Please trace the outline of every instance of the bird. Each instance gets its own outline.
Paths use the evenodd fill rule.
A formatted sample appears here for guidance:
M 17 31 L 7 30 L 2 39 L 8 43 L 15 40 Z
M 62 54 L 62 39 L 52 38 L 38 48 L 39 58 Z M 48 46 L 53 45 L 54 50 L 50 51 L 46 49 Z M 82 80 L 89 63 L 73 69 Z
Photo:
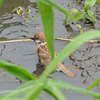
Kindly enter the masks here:
M 42 32 L 38 32 L 34 34 L 33 38 L 29 38 L 33 40 L 34 40 L 34 41 L 36 45 L 36 50 L 38 57 L 39 62 L 44 66 L 47 67 L 51 62 L 52 61 L 51 58 L 47 44 L 45 36 L 46 35 Z M 77 67 L 71 67 L 66 65 L 62 62 L 61 62 L 56 66 L 56 70 L 59 71 L 61 71 L 66 74 L 69 78 L 73 78 L 76 77 L 76 74 L 72 72 L 69 70 L 67 70 L 70 69 L 79 69 L 80 67 L 81 66 Z M 54 48 L 54 52 L 55 58 L 58 54 L 58 51 L 55 49 Z M 67 69 L 66 68 L 66 67 L 69 68 Z

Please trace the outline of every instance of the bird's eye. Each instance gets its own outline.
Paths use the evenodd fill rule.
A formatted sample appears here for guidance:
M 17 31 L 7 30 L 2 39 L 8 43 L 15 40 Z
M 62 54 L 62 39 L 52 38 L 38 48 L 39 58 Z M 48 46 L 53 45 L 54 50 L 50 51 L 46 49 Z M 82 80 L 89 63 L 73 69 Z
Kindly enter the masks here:
M 35 39 L 38 40 L 38 38 Z

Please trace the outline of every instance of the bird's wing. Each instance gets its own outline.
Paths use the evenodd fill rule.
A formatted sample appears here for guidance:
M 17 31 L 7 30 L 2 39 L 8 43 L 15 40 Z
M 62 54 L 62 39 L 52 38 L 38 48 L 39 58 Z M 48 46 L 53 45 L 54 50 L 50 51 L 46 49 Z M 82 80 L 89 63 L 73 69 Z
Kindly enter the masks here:
M 51 59 L 47 45 L 48 44 L 42 44 L 44 45 L 39 45 L 37 48 L 37 54 L 40 61 L 45 67 L 47 67 L 51 61 Z

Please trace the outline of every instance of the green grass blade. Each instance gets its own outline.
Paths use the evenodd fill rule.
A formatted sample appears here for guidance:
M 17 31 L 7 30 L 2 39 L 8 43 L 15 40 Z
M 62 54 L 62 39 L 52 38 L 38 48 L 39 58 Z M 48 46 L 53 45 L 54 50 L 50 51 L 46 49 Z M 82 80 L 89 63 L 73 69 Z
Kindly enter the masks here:
M 15 90 L 3 91 L 0 92 L 0 94 L 1 96 L 0 96 L 0 100 L 4 98 L 6 99 L 9 98 L 13 98 L 19 96 L 24 95 L 31 89 L 33 85 L 36 81 L 37 80 L 32 80 L 34 81 L 29 81 L 25 83 L 19 87 Z M 56 99 L 58 99 L 54 92 L 53 92 L 48 88 L 44 88 L 45 93 L 46 92 L 50 95 Z M 5 94 L 3 95 L 2 96 L 1 94 Z
M 78 92 L 87 94 L 99 99 L 100 99 L 100 94 L 98 93 L 87 90 L 77 87 L 74 86 L 64 82 L 57 80 L 51 80 L 55 85 L 57 87 L 61 89 L 72 89 L 78 91 Z
M 48 46 L 52 60 L 54 57 L 54 15 L 52 6 L 49 5 L 44 3 L 43 2 L 42 0 L 38 0 L 39 12 L 40 10 L 43 25 L 44 29 L 44 31 L 46 38 Z
M 94 22 L 98 22 L 97 21 L 94 16 L 93 12 L 88 10 L 86 16 L 88 19 L 92 21 L 93 20 Z
M 96 81 L 87 88 L 87 90 L 89 90 L 96 86 L 96 85 L 100 83 L 100 79 L 99 79 Z
M 69 22 L 71 22 L 79 20 L 83 18 L 84 16 L 85 18 L 85 11 L 83 10 L 81 10 L 75 14 L 71 19 Z
M 96 2 L 96 0 L 85 0 L 85 10 L 87 10 L 91 8 L 92 8 L 92 7 Z
M 52 0 L 42 0 L 46 2 L 60 11 L 66 15 L 70 16 L 71 17 L 73 16 L 68 12 L 70 11 L 68 11 L 63 7 Z
M 50 80 L 48 83 L 48 84 L 51 88 L 55 94 L 57 96 L 58 100 L 66 100 L 66 99 L 60 91 L 55 84 L 52 84 L 54 83 Z
M 0 0 L 0 7 L 1 7 L 3 0 Z
M 37 99 L 38 96 L 44 88 L 46 86 L 47 82 L 45 79 L 42 83 L 39 83 L 38 87 L 35 87 L 34 90 L 33 89 L 31 93 L 33 94 L 31 96 L 30 94 L 26 96 L 23 100 L 33 100 L 34 97 L 34 100 Z
M 8 98 L 6 99 L 0 99 L 1 100 L 24 100 L 20 98 Z
M 44 88 L 45 93 L 46 92 L 57 100 L 59 100 L 57 95 L 54 94 L 56 93 L 52 91 L 48 88 Z
M 0 100 L 1 100 L 1 98 L 7 98 L 5 99 L 9 98 L 13 98 L 17 96 L 20 96 L 27 93 L 32 87 L 33 85 L 36 81 L 37 80 L 31 80 L 33 81 L 29 81 L 23 84 L 19 87 L 17 89 L 10 91 L 12 92 L 8 91 L 9 92 L 11 92 L 7 94 L 7 92 L 5 91 L 3 92 L 3 91 L 0 93 L 1 96 L 0 96 Z M 3 95 L 1 95 L 1 94 L 2 93 L 6 93 Z
M 35 80 L 35 77 L 31 75 L 28 71 L 23 68 L 17 66 L 13 64 L 0 60 L 0 68 L 4 69 L 5 70 L 16 77 L 22 80 L 27 81 L 31 80 Z
M 78 5 L 80 1 L 80 0 L 78 0 L 77 3 Z
M 69 10 L 70 15 L 72 13 L 72 12 L 77 13 L 79 11 L 77 9 L 73 8 Z M 64 21 L 64 25 L 66 25 L 67 20 L 69 16 L 69 15 L 66 15 L 66 17 Z
M 87 94 L 99 99 L 100 98 L 100 94 L 98 94 L 98 93 L 87 90 L 77 87 L 74 86 L 67 83 L 65 83 L 61 81 L 52 79 L 46 79 L 46 80 L 48 84 L 45 85 L 44 91 L 51 95 L 51 97 L 52 95 L 55 99 L 60 100 L 58 99 L 62 97 L 58 97 L 61 95 L 57 92 L 58 90 L 54 88 L 63 89 L 72 89 L 78 91 L 78 92 Z M 26 83 L 21 86 L 15 90 L 13 91 L 9 94 L 2 96 L 4 97 L 0 96 L 0 100 L 4 98 L 5 98 L 5 100 L 8 98 L 14 98 L 16 96 L 20 96 L 27 93 L 32 87 L 35 82 L 36 81 L 30 81 Z M 98 80 L 98 84 L 100 81 L 100 80 Z M 53 91 L 49 90 L 52 89 L 53 89 Z M 11 95 L 12 94 L 14 95 Z

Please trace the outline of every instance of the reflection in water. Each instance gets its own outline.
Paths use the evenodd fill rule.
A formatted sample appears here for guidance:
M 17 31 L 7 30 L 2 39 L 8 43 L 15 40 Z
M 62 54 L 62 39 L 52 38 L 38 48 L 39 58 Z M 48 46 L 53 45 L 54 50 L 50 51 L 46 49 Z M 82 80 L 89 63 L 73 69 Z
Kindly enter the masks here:
M 37 70 L 33 71 L 33 75 L 37 78 L 39 78 L 39 76 L 43 73 L 45 69 L 44 66 L 43 66 L 38 63 L 36 65 L 36 69 Z M 48 76 L 47 78 L 53 78 L 49 76 Z
M 6 45 L 3 45 L 3 49 L 1 51 L 0 56 L 2 56 L 2 53 L 5 49 Z
M 43 72 L 45 69 L 43 66 L 38 63 L 36 65 L 36 69 L 33 73 L 35 76 L 36 77 L 38 78 Z

